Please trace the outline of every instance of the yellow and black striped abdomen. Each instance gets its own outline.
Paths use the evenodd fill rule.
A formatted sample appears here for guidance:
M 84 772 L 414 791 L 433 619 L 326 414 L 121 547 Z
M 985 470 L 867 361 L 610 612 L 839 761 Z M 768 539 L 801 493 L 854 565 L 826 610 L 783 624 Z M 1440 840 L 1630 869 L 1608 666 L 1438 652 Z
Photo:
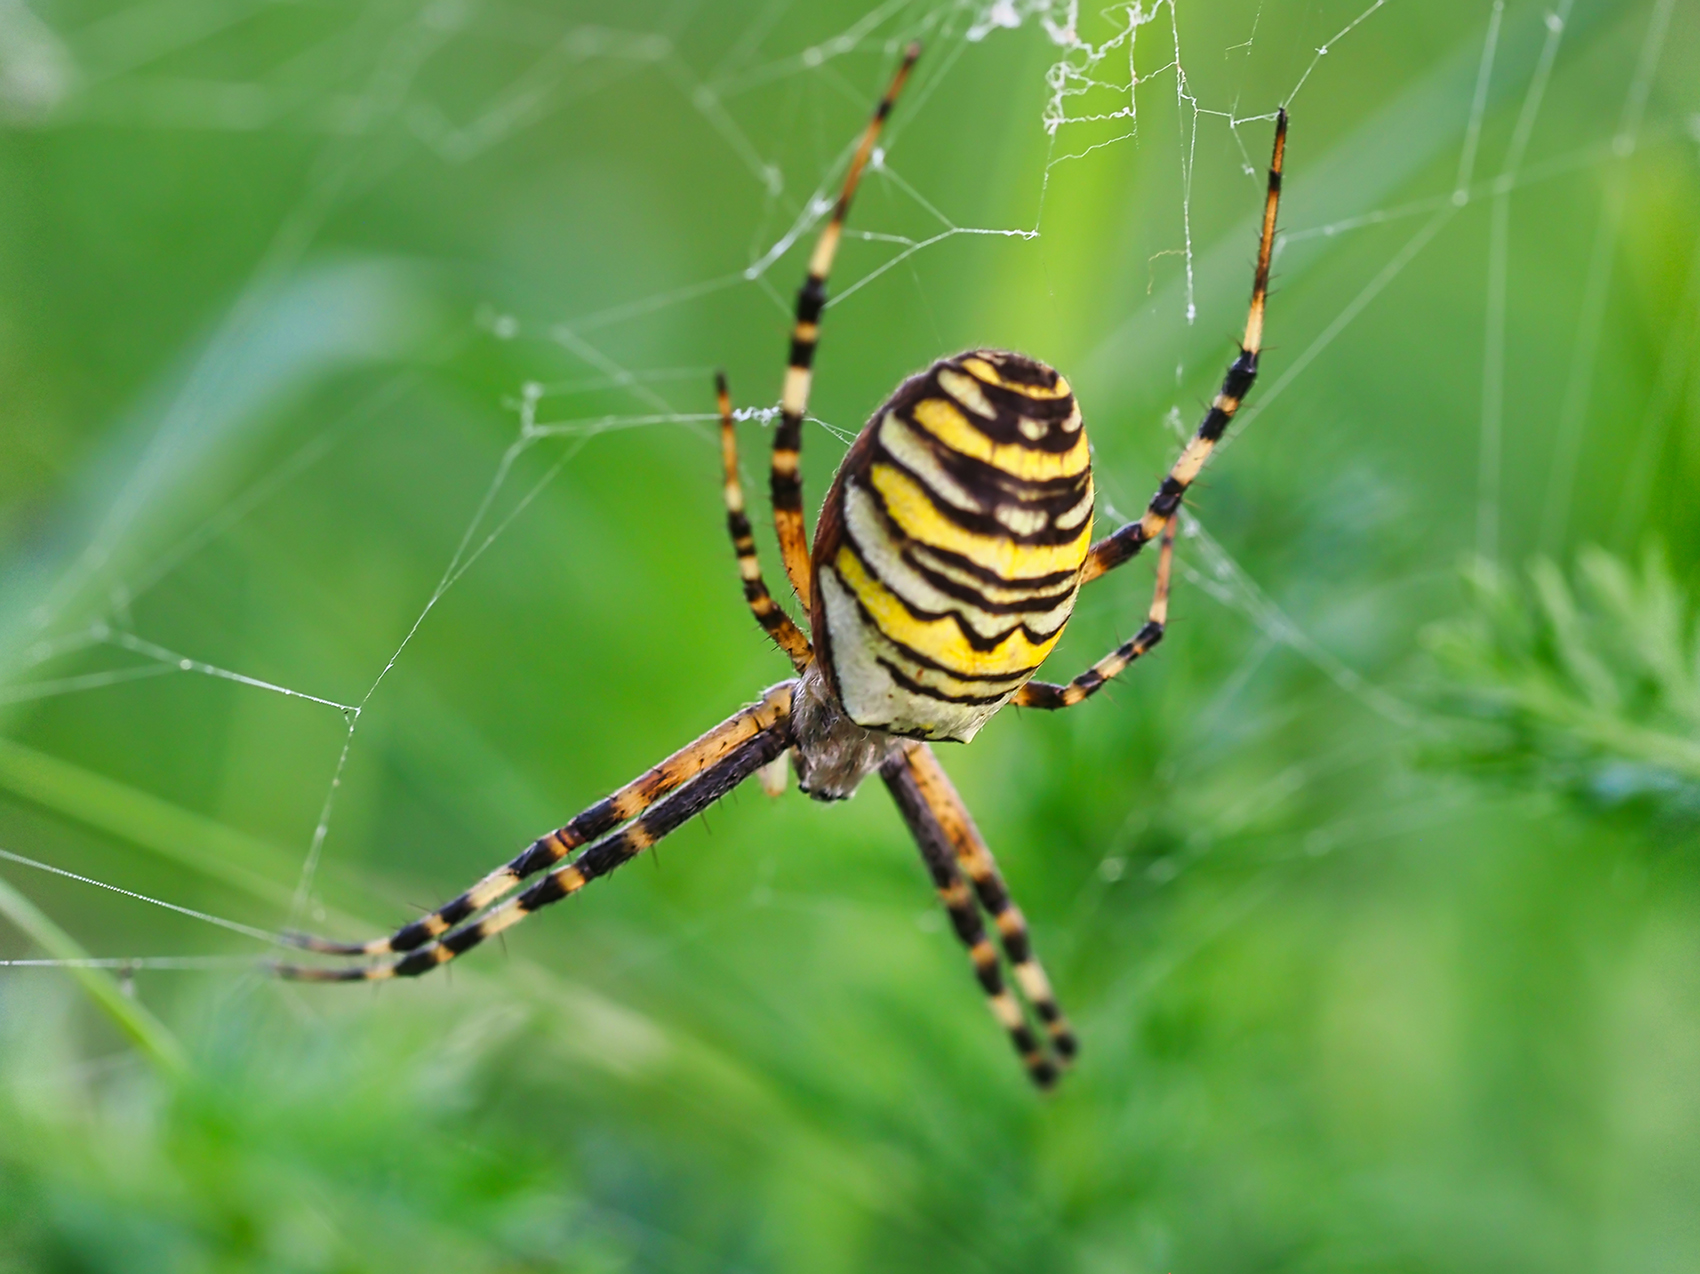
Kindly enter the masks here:
M 849 452 L 827 496 L 815 542 L 813 625 L 821 657 L 848 716 L 861 725 L 911 737 L 966 740 L 1031 677 L 1057 641 L 1073 607 L 1091 538 L 1093 491 L 1088 443 L 1078 408 L 1066 380 L 1044 364 L 1008 352 L 974 351 L 945 360 L 906 382 L 873 417 Z

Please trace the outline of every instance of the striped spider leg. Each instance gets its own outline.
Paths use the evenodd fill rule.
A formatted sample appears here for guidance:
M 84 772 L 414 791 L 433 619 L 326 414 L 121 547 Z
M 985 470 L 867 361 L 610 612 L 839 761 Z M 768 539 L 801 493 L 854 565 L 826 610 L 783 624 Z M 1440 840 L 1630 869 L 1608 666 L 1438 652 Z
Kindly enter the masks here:
M 800 466 L 801 430 L 812 382 L 812 369 L 826 297 L 826 284 L 842 236 L 843 226 L 861 178 L 883 126 L 921 51 L 918 43 L 909 44 L 898 69 L 870 119 L 851 160 L 834 210 L 811 255 L 805 281 L 799 292 L 781 404 L 781 420 L 774 437 L 770 480 L 771 502 L 784 568 L 805 614 L 812 608 L 812 562 L 803 512 Z
M 1011 701 L 1018 706 L 1054 710 L 1074 706 L 1095 693 L 1159 643 L 1165 634 L 1171 577 L 1175 521 L 1172 517 L 1163 528 L 1153 599 L 1145 622 L 1133 637 L 1066 684 L 1029 680 Z
M 590 844 L 578 861 L 589 859 L 605 844 L 597 836 L 630 847 L 633 853 L 677 825 L 668 821 L 697 798 L 670 795 L 682 786 L 699 795 L 735 774 L 734 784 L 750 773 L 742 767 L 760 739 L 770 762 L 788 747 L 772 745 L 782 728 L 788 732 L 791 683 L 782 683 L 751 708 L 745 709 L 555 831 L 537 839 L 525 851 L 446 904 L 384 937 L 361 942 L 338 942 L 307 934 L 285 935 L 294 946 L 321 954 L 372 958 L 395 955 L 403 959 L 340 968 L 284 964 L 277 967 L 278 975 L 298 980 L 367 980 L 423 973 L 553 898 L 549 881 L 562 876 L 572 882 L 572 867 L 562 868 L 509 905 L 474 923 L 468 923 L 532 876 Z M 810 261 L 807 280 L 800 291 L 780 428 L 776 431 L 772 479 L 775 521 L 787 570 L 806 608 L 808 595 L 808 549 L 798 472 L 801 430 L 826 282 L 849 207 L 880 131 L 919 53 L 919 46 L 911 44 L 853 154 L 840 195 Z M 728 523 L 748 603 L 758 620 L 800 671 L 814 659 L 808 638 L 773 599 L 761 576 L 737 470 L 736 442 L 729 397 L 723 376 L 718 379 Z M 607 835 L 627 823 L 617 837 Z
M 1079 1049 L 1075 1036 L 1032 949 L 1025 918 L 1013 902 L 989 850 L 963 802 L 927 744 L 911 742 L 896 751 L 880 772 L 917 844 L 957 936 L 965 946 L 993 1014 L 1006 1029 L 1031 1078 L 1041 1087 L 1053 1086 L 1060 1068 L 1069 1065 Z M 991 917 L 1020 990 L 1046 1028 L 1050 1051 L 1040 1044 L 1018 1002 L 1004 984 L 997 952 L 986 934 L 979 909 Z
M 396 960 L 332 967 L 277 965 L 274 970 L 279 976 L 300 981 L 372 981 L 417 976 L 448 962 L 525 919 L 530 914 L 574 894 L 595 879 L 611 873 L 731 792 L 737 785 L 792 746 L 788 713 L 791 683 L 781 683 L 762 702 L 776 712 L 773 723 L 742 742 L 719 761 L 698 771 L 691 781 L 659 801 L 625 827 L 592 843 L 572 862 L 556 868 L 522 892 L 475 920 L 451 929 Z
M 751 525 L 747 517 L 738 466 L 738 451 L 733 410 L 725 375 L 721 372 L 716 375 L 717 404 L 720 417 L 723 470 L 723 496 L 727 511 L 727 522 L 744 588 L 745 599 L 757 621 L 789 658 L 798 672 L 802 672 L 815 657 L 809 639 L 772 597 L 761 572 Z
M 1161 640 L 1166 622 L 1177 509 L 1256 377 L 1287 119 L 1278 119 L 1251 311 L 1242 348 L 1208 414 L 1140 519 L 1093 543 L 1094 488 L 1084 419 L 1066 378 L 1032 357 L 995 349 L 965 350 L 908 378 L 875 412 L 845 456 L 823 502 L 812 548 L 801 505 L 800 445 L 828 277 L 852 198 L 918 50 L 911 45 L 853 153 L 840 195 L 814 249 L 798 300 L 771 469 L 775 525 L 786 572 L 808 619 L 807 633 L 770 593 L 761 572 L 739 475 L 734 413 L 724 376 L 717 378 L 726 520 L 749 611 L 790 660 L 797 675 L 547 836 L 448 904 L 376 941 L 341 943 L 296 934 L 296 946 L 354 960 L 336 966 L 282 965 L 277 973 L 300 980 L 369 981 L 426 973 L 618 868 L 774 761 L 789 756 L 801 789 L 819 801 L 845 800 L 877 771 L 895 799 L 989 1003 L 1035 1083 L 1047 1088 L 1075 1056 L 1078 1046 L 989 849 L 928 743 L 969 740 L 1006 703 L 1061 709 L 1084 700 Z M 1029 680 L 1061 637 L 1082 585 L 1129 559 L 1153 538 L 1162 541 L 1148 620 L 1133 639 L 1064 686 Z
M 303 934 L 287 935 L 294 946 L 328 955 L 402 958 L 341 966 L 277 965 L 276 972 L 287 979 L 311 981 L 359 981 L 416 976 L 437 967 L 618 866 L 665 836 L 761 767 L 782 756 L 791 745 L 789 714 L 794 682 L 784 682 L 767 692 L 759 703 L 737 713 L 610 796 L 598 801 L 559 829 L 537 839 L 525 851 L 440 908 L 382 938 L 356 943 L 337 942 Z M 738 479 L 733 415 L 724 376 L 717 377 L 725 473 L 723 491 L 731 536 L 748 604 L 758 621 L 801 670 L 813 658 L 808 639 L 773 600 L 762 577 Z M 474 919 L 532 876 L 587 845 L 582 854 L 510 902 Z
M 1187 490 L 1193 484 L 1255 382 L 1262 341 L 1268 281 L 1280 193 L 1288 119 L 1284 108 L 1278 112 L 1251 303 L 1241 347 L 1203 421 L 1150 502 L 1142 518 L 1121 527 L 1093 545 L 1080 579 L 1084 585 L 1131 559 L 1150 541 L 1164 535 L 1164 553 L 1170 552 L 1173 522 Z M 1066 708 L 1083 701 L 1161 639 L 1163 630 L 1157 602 L 1153 604 L 1151 619 L 1133 639 L 1065 685 L 1030 680 L 1012 702 L 1022 706 L 1046 709 Z M 1168 571 L 1159 569 L 1159 594 L 1166 590 Z
M 286 979 L 306 981 L 369 981 L 423 974 L 619 866 L 708 807 L 791 746 L 790 713 L 794 682 L 786 681 L 768 690 L 759 702 L 738 712 L 630 783 L 590 807 L 561 828 L 539 839 L 520 855 L 441 908 L 383 938 L 361 943 L 340 943 L 302 934 L 288 935 L 293 945 L 324 954 L 373 957 L 400 955 L 398 959 L 339 966 L 278 964 L 273 972 Z M 524 880 L 587 845 L 572 863 L 559 867 L 517 897 L 473 920 Z

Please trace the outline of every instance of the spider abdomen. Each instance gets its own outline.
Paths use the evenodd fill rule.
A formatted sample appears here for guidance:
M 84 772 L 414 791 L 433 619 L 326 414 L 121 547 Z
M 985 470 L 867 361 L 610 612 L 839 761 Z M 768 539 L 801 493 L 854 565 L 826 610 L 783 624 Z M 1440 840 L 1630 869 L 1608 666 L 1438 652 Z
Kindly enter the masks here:
M 1008 352 L 972 351 L 943 361 L 905 382 L 871 419 L 845 458 L 823 506 L 814 554 L 814 630 L 821 660 L 848 717 L 860 726 L 925 739 L 966 741 L 1029 679 L 1054 647 L 1072 610 L 1092 537 L 1093 490 L 1088 443 L 1079 410 L 1066 380 L 1042 363 Z

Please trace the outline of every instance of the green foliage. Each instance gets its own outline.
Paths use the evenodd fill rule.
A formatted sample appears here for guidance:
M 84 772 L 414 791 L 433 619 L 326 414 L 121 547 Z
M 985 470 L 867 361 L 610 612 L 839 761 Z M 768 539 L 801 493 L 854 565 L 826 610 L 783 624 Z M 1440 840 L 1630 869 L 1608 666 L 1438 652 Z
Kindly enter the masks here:
M 0 1270 L 118 1269 L 165 1274 L 206 1269 L 411 1271 L 426 1257 L 454 1270 L 605 1269 L 622 1265 L 597 1225 L 583 1221 L 559 1172 L 539 1144 L 479 1127 L 478 1094 L 491 1084 L 490 1053 L 513 1028 L 463 1031 L 445 1041 L 396 1031 L 282 1030 L 249 1007 L 224 1006 L 196 1061 L 196 1077 L 182 1084 L 153 1084 L 121 1063 L 93 1069 L 84 1060 L 63 995 L 8 995 L 0 1112 L 8 1134 L 0 1145 L 0 1215 L 9 1219 Z
M 1509 573 L 1477 560 L 1466 571 L 1472 605 L 1469 617 L 1429 628 L 1424 642 L 1451 680 L 1440 702 L 1459 726 L 1451 759 L 1469 768 L 1516 777 L 1539 788 L 1565 789 L 1601 807 L 1646 804 L 1689 819 L 1700 816 L 1700 647 L 1691 603 L 1675 582 L 1663 552 L 1648 549 L 1639 570 L 1593 546 L 1580 553 L 1574 586 L 1549 558 L 1533 562 L 1524 587 Z
M 1187 506 L 1207 535 L 1181 538 L 1168 638 L 1125 679 L 1070 713 L 1001 713 L 971 746 L 940 751 L 1004 868 L 1084 1049 L 1054 1098 L 1025 1086 L 882 790 L 833 808 L 746 788 L 621 872 L 427 979 L 381 987 L 286 987 L 258 973 L 264 943 L 127 896 L 0 858 L 0 960 L 0 998 L 0 1269 L 6 1273 L 516 1271 L 1065 1271 L 1082 1274 L 1666 1274 L 1700 1268 L 1700 860 L 1688 835 L 1697 791 L 1694 598 L 1700 562 L 1700 400 L 1693 392 L 1700 211 L 1700 10 L 1665 0 L 1508 0 L 1479 96 L 1492 1 L 1182 0 L 1138 30 L 1136 118 L 1122 51 L 1053 82 L 1068 4 L 996 6 L 1025 24 L 966 33 L 978 3 L 367 0 L 354 4 L 0 1 L 0 849 L 119 888 L 270 932 L 290 922 L 310 850 L 320 857 L 301 921 L 352 938 L 417 915 L 785 675 L 742 603 L 720 504 L 711 371 L 724 365 L 741 407 L 776 402 L 809 214 L 909 33 L 929 44 L 851 217 L 826 320 L 802 464 L 813 503 L 851 435 L 905 374 L 982 342 L 1032 352 L 1069 375 L 1091 430 L 1102 520 L 1138 508 L 1219 382 L 1244 317 L 1270 112 L 1297 86 L 1262 380 Z M 1046 677 L 1072 676 L 1136 629 L 1152 583 L 1147 559 L 1090 586 Z M 1456 564 L 1484 538 L 1503 561 L 1578 561 L 1513 577 L 1477 573 L 1460 621 Z M 767 428 L 741 425 L 752 513 L 762 513 Z M 1398 697 L 1430 633 L 1434 713 Z M 1118 19 L 1078 5 L 1082 39 L 1112 40 Z M 1057 81 L 1078 123 L 1044 129 Z M 478 556 L 437 592 L 459 545 Z

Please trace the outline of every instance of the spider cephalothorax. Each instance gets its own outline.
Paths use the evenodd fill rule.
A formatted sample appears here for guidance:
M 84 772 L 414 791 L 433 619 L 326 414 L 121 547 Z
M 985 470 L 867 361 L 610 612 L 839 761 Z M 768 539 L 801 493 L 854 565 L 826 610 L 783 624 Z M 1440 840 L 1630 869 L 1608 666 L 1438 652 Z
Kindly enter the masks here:
M 803 517 L 799 450 L 828 278 L 850 204 L 886 117 L 919 52 L 912 45 L 853 156 L 842 192 L 812 256 L 800 294 L 771 465 L 775 527 L 788 579 L 809 622 L 813 641 L 771 596 L 760 571 L 739 477 L 733 410 L 723 377 L 718 385 L 728 522 L 749 606 L 798 674 L 530 847 L 451 902 L 380 939 L 349 944 L 296 934 L 304 949 L 367 959 L 344 966 L 283 965 L 278 973 L 303 980 L 356 981 L 416 975 L 433 969 L 625 863 L 771 763 L 789 754 L 803 790 L 820 800 L 843 800 L 876 771 L 894 797 L 992 1008 L 1036 1082 L 1048 1086 L 1076 1053 L 1076 1042 L 987 846 L 926 741 L 967 741 L 1006 703 L 1055 710 L 1081 702 L 1160 641 L 1164 630 L 1175 517 L 1182 500 L 1255 380 L 1286 133 L 1286 114 L 1278 113 L 1251 306 L 1242 345 L 1210 410 L 1140 518 L 1092 542 L 1093 486 L 1086 430 L 1070 387 L 1052 368 L 1017 353 L 977 349 L 943 360 L 905 382 L 874 414 L 844 458 L 823 505 L 811 553 Z M 1156 587 L 1146 621 L 1134 637 L 1066 684 L 1031 680 L 1060 637 L 1082 586 L 1131 558 L 1152 540 L 1161 540 Z M 1044 1043 L 1004 980 L 1005 963 L 1044 1030 Z M 502 899 L 538 871 L 547 874 L 514 897 Z M 1004 957 L 986 934 L 988 917 Z

